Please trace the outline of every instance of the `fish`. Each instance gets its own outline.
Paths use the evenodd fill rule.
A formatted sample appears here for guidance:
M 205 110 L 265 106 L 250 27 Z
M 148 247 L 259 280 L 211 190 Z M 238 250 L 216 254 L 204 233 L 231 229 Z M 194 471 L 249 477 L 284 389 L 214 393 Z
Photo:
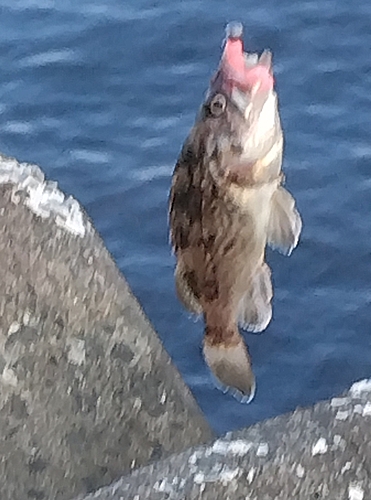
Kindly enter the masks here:
M 260 54 L 244 52 L 242 23 L 235 22 L 227 24 L 222 55 L 192 128 L 184 142 L 173 172 L 169 198 L 170 241 L 176 258 L 175 281 L 178 298 L 190 312 L 202 316 L 204 321 L 203 354 L 219 388 L 230 393 L 240 402 L 249 403 L 255 397 L 256 383 L 249 352 L 240 330 L 262 333 L 271 321 L 273 292 L 270 268 L 265 260 L 267 245 L 289 256 L 298 243 L 302 227 L 302 220 L 293 197 L 284 186 L 282 167 L 284 141 L 273 72 L 271 51 L 265 50 Z

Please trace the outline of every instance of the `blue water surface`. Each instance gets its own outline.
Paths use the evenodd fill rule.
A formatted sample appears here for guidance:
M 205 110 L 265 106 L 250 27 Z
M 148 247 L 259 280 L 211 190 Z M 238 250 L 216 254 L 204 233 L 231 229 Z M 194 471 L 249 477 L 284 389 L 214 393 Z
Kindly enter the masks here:
M 371 163 L 370 92 L 371 2 L 336 0 L 319 1 L 263 0 L 252 2 L 216 0 L 197 1 L 133 0 L 2 0 L 0 7 L 0 150 L 21 160 L 38 163 L 50 178 L 58 180 L 63 190 L 74 195 L 84 205 L 213 428 L 223 433 L 340 393 L 354 381 L 371 375 Z M 247 50 L 272 49 L 286 143 L 284 167 L 289 190 L 294 193 L 305 223 L 300 244 L 289 259 L 268 251 L 275 286 L 274 319 L 263 335 L 246 335 L 258 383 L 257 399 L 249 406 L 242 405 L 216 390 L 201 356 L 202 322 L 195 322 L 180 305 L 174 292 L 173 273 L 174 261 L 168 245 L 167 222 L 167 199 L 173 166 L 219 58 L 225 23 L 234 19 L 244 22 Z

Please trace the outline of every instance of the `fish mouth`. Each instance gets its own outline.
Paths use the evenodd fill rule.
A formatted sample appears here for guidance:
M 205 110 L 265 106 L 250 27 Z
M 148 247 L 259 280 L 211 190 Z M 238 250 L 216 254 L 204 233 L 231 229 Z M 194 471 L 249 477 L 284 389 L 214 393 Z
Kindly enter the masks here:
M 274 87 L 274 80 L 272 72 L 272 59 L 270 50 L 265 50 L 260 56 L 255 53 L 250 53 L 244 52 L 243 37 L 243 28 L 241 23 L 234 22 L 228 24 L 226 28 L 226 36 L 223 51 L 218 69 L 210 84 L 210 90 L 212 94 L 220 92 L 233 101 L 240 108 L 246 108 L 257 97 L 267 97 Z

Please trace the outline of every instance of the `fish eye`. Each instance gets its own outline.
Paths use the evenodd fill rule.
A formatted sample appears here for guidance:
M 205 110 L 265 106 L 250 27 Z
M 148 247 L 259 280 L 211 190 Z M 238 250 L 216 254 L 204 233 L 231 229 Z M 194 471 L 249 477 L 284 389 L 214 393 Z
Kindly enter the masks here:
M 218 117 L 223 113 L 226 107 L 226 99 L 224 95 L 222 94 L 216 94 L 212 99 L 209 105 L 209 108 L 210 112 L 213 116 Z

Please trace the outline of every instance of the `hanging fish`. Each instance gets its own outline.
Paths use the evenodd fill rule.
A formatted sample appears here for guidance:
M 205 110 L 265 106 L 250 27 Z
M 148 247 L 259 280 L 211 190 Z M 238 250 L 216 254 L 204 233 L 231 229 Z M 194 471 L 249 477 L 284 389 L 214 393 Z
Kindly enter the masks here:
M 238 327 L 254 332 L 260 332 L 266 328 L 272 317 L 272 296 L 271 271 L 264 259 L 267 244 L 289 256 L 297 245 L 302 225 L 293 197 L 283 186 L 284 177 L 282 171 L 283 136 L 277 104 L 270 51 L 264 51 L 261 56 L 244 52 L 241 23 L 232 23 L 227 26 L 227 34 L 221 60 L 195 122 L 184 144 L 173 173 L 170 197 L 170 237 L 177 261 L 175 275 L 178 296 L 188 310 L 203 315 L 205 326 L 203 348 L 205 360 L 223 389 L 228 390 L 241 402 L 251 402 L 255 392 L 255 380 L 248 352 Z

